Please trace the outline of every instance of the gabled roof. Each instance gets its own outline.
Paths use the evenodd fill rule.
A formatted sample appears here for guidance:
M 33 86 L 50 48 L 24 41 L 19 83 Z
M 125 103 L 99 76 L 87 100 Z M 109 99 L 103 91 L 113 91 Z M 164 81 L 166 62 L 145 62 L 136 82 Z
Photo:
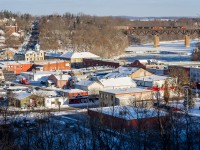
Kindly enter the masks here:
M 20 34 L 15 32 L 14 31 L 11 35 L 11 36 L 20 37 Z
M 33 94 L 29 93 L 23 91 L 23 92 L 16 93 L 16 99 L 19 100 L 23 100 L 23 99 L 32 95 Z
M 106 90 L 102 90 L 103 92 L 115 94 L 126 94 L 130 93 L 145 92 L 152 92 L 152 91 L 147 89 L 141 88 L 127 88 L 125 89 L 116 89 Z
M 109 73 L 103 77 L 106 79 L 107 78 L 112 78 L 123 77 L 127 77 L 134 73 L 135 72 L 141 68 L 131 67 L 123 67 L 121 66 L 119 67 L 114 70 L 112 71 L 114 72 Z
M 54 77 L 58 80 L 67 80 L 67 81 L 72 78 L 71 77 L 70 75 L 62 74 L 57 74 L 52 76 L 56 76 Z
M 165 80 L 170 78 L 172 77 L 166 76 L 162 76 L 154 75 L 150 75 L 152 76 L 147 76 L 136 78 L 134 78 L 134 80 L 138 80 L 147 81 L 154 81 Z
M 77 81 L 76 85 L 81 86 L 89 86 L 94 83 L 96 82 L 94 81 L 87 80 L 83 80 L 78 82 Z
M 98 81 L 105 87 L 108 87 L 113 86 L 113 87 L 117 86 L 115 87 L 123 86 L 127 86 L 136 87 L 136 83 L 129 77 L 119 77 L 117 78 L 102 79 Z

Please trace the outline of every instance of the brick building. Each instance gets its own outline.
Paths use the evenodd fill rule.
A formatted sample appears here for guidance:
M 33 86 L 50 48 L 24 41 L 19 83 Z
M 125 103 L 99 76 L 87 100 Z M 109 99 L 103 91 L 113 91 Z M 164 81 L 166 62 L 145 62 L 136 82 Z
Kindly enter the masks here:
M 110 61 L 106 60 L 94 59 L 83 59 L 83 63 L 84 67 L 88 67 L 101 66 L 107 66 L 115 68 L 117 68 L 121 65 L 117 62 Z
M 43 67 L 43 71 L 47 71 L 60 70 L 71 70 L 70 62 L 68 61 L 58 61 L 54 62 L 49 62 L 44 64 Z
M 54 85 L 58 88 L 65 88 L 67 86 L 68 82 L 71 78 L 71 76 L 70 75 L 60 74 L 58 75 L 51 75 L 48 77 L 48 81 L 47 81 L 50 87 L 52 84 Z
M 9 61 L 5 62 L 0 62 L 0 67 L 8 71 L 13 71 L 15 75 L 16 74 L 17 75 L 21 73 L 21 72 L 25 72 L 33 70 L 32 69 L 33 64 L 29 62 L 22 61 L 18 62 L 14 61 Z
M 123 131 L 124 130 L 128 130 L 126 131 L 133 129 L 142 130 L 155 128 L 153 129 L 159 129 L 159 122 L 163 122 L 167 120 L 167 115 L 165 112 L 156 110 L 154 109 L 148 109 L 135 107 L 129 106 L 110 106 L 112 107 L 95 108 L 89 109 L 88 112 L 89 115 L 91 120 L 92 121 L 96 124 L 108 127 L 108 128 L 115 129 Z
M 5 26 L 5 31 L 7 35 L 10 35 L 15 32 L 18 32 L 18 28 L 17 24 L 13 26 L 9 25 L 11 26 Z

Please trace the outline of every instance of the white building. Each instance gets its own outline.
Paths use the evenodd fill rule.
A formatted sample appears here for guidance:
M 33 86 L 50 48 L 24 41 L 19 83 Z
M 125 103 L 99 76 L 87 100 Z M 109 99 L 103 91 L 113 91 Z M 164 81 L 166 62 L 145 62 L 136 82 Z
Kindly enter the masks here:
M 53 74 L 58 74 L 58 72 L 48 71 L 38 71 L 34 72 L 21 72 L 20 75 L 24 77 L 28 80 L 37 81 L 42 81 L 46 82 L 47 81 L 49 76 Z
M 138 86 L 151 87 L 157 86 L 159 87 L 163 87 L 164 84 L 167 79 L 171 84 L 175 84 L 176 83 L 174 78 L 172 78 L 168 76 L 164 76 L 152 75 L 153 76 L 148 76 L 137 78 L 132 79 L 135 81 Z
M 95 81 L 83 80 L 75 84 L 76 88 L 84 90 L 89 92 L 89 95 L 93 94 L 95 94 L 93 93 L 98 94 L 100 90 L 118 89 L 132 88 L 137 86 L 137 84 L 129 77 L 118 77 L 120 78 L 115 78 L 103 79 Z

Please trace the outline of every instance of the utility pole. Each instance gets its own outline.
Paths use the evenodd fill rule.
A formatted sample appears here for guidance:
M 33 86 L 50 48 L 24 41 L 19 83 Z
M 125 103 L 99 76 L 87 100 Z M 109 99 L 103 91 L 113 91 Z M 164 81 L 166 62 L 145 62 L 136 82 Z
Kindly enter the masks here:
M 186 112 L 188 115 L 188 88 L 186 88 L 186 97 L 187 95 L 186 100 L 187 101 L 186 108 Z

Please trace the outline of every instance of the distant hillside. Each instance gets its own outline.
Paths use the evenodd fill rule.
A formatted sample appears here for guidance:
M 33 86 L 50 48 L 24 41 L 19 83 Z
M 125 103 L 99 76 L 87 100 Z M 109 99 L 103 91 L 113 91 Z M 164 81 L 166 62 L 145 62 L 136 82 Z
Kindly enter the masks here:
M 68 49 L 76 51 L 89 51 L 97 55 L 108 58 L 119 55 L 123 53 L 125 48 L 132 44 L 141 44 L 146 43 L 153 42 L 153 38 L 152 35 L 142 35 L 144 36 L 136 35 L 128 36 L 123 33 L 118 27 L 128 27 L 126 26 L 135 27 L 170 26 L 185 26 L 188 28 L 199 28 L 200 18 L 194 18 L 164 17 L 137 17 L 125 16 L 101 17 L 85 15 L 83 14 L 75 15 L 68 13 L 66 13 L 62 15 L 53 14 L 55 15 L 41 16 L 37 17 L 39 20 L 39 32 L 40 30 L 39 38 L 41 49 L 45 50 L 52 49 Z M 0 19 L 4 21 L 4 18 L 14 18 L 20 30 L 25 31 L 25 34 L 30 31 L 31 26 L 31 22 L 36 18 L 28 14 L 13 13 L 8 11 L 0 11 Z M 161 35 L 160 38 L 161 41 L 170 40 L 176 40 L 185 38 L 183 35 L 175 35 Z M 13 22 L 1 22 L 0 29 L 4 27 L 3 26 L 11 24 Z M 7 38 L 6 44 L 16 43 L 16 42 Z M 20 38 L 20 41 L 16 41 L 22 43 L 24 38 Z M 199 37 L 200 36 L 195 34 L 193 38 Z
M 124 50 L 128 45 L 128 38 L 120 31 L 113 28 L 117 25 L 125 24 L 129 20 L 118 18 L 89 16 L 85 15 L 75 16 L 71 14 L 66 14 L 62 16 L 53 15 L 45 16 L 40 19 L 40 33 L 41 49 L 56 49 L 60 48 L 65 49 L 70 49 L 80 51 L 89 51 L 103 57 L 110 57 L 118 55 L 124 52 Z

